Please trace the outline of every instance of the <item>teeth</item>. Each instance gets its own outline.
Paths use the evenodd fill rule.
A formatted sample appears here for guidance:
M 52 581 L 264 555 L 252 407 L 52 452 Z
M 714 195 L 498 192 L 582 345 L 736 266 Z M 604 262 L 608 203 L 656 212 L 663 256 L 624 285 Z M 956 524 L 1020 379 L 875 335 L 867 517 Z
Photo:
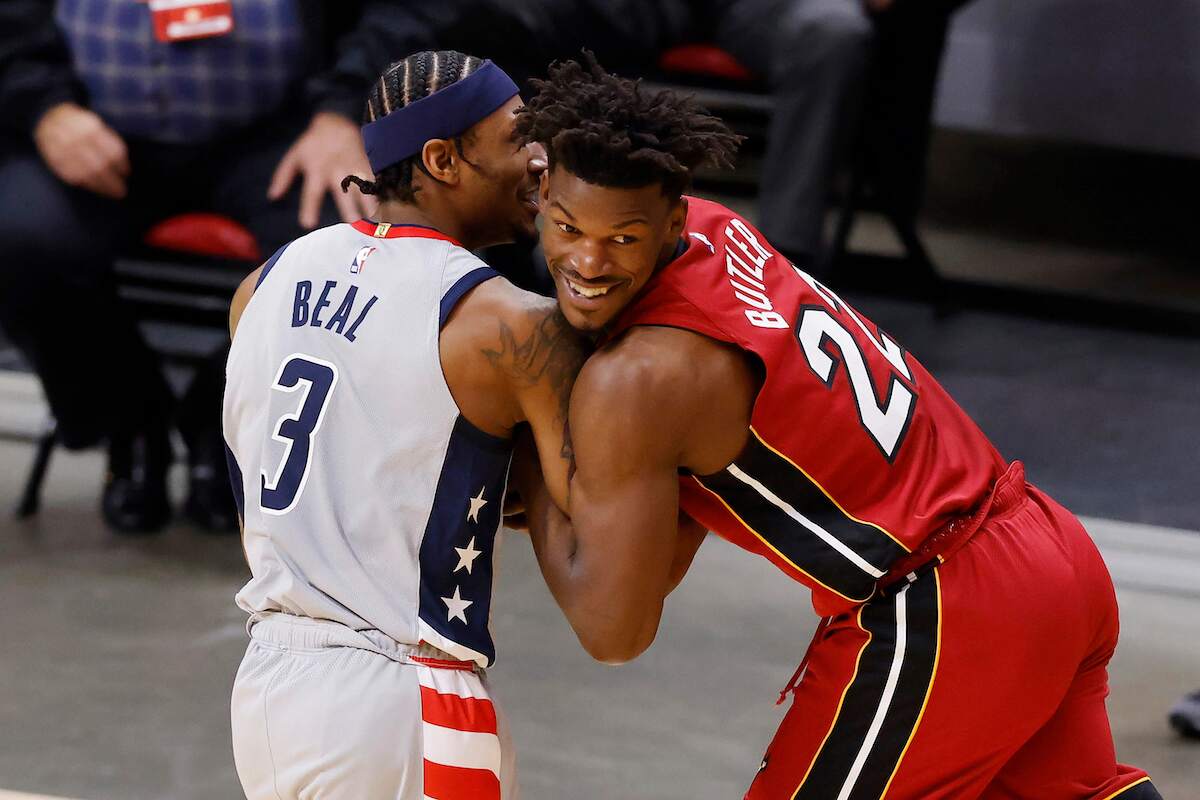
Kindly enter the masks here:
M 575 283 L 567 279 L 567 283 L 574 291 L 582 296 L 589 298 L 599 297 L 607 293 L 611 286 L 597 287 L 586 287 Z

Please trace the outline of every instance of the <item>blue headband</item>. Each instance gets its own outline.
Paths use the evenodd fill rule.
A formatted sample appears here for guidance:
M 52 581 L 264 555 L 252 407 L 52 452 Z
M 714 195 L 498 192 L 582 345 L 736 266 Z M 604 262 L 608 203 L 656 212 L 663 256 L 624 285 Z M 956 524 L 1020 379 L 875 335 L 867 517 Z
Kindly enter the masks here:
M 426 142 L 432 139 L 446 139 L 460 135 L 499 108 L 519 92 L 518 87 L 504 71 L 489 60 L 485 60 L 480 68 L 465 78 L 383 116 L 362 127 L 362 137 L 372 170 L 377 175 L 384 169 L 421 152 Z

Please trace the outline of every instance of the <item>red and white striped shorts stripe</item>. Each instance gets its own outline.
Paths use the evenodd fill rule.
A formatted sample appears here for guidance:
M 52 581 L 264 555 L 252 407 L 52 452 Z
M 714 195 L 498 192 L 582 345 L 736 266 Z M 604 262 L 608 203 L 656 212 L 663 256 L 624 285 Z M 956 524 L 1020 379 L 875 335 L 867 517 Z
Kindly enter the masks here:
M 426 800 L 512 800 L 510 787 L 502 788 L 502 778 L 512 784 L 512 760 L 510 755 L 505 768 L 505 750 L 510 747 L 506 735 L 502 735 L 501 722 L 483 680 L 472 670 L 418 665 L 417 669 L 420 683 L 424 774 L 424 793 Z

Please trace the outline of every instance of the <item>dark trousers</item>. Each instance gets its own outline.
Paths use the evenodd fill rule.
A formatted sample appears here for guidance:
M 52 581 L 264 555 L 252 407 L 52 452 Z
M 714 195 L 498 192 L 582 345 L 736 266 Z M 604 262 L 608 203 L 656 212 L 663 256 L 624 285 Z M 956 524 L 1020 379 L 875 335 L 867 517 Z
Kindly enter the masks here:
M 696 0 L 690 3 L 668 0 L 653 3 L 605 2 L 598 0 L 525 0 L 509 7 L 530 6 L 530 13 L 505 15 L 506 35 L 476 42 L 467 34 L 471 28 L 443 33 L 458 45 L 485 47 L 481 52 L 517 74 L 540 74 L 550 59 L 577 57 L 582 46 L 592 49 L 607 68 L 635 75 L 652 71 L 663 49 L 688 41 L 712 42 L 734 55 L 765 82 L 774 102 L 759 196 L 759 226 L 774 245 L 798 258 L 815 258 L 821 253 L 822 229 L 835 169 L 856 142 L 868 74 L 876 44 L 877 25 L 860 0 Z
M 160 366 L 115 293 L 112 259 L 156 221 L 184 211 L 212 211 L 230 216 L 245 225 L 256 237 L 265 256 L 302 233 L 297 223 L 299 185 L 277 203 L 268 202 L 265 192 L 274 169 L 307 120 L 271 120 L 236 138 L 204 145 L 173 145 L 128 141 L 132 171 L 127 199 L 117 202 L 63 184 L 46 167 L 29 142 L 0 140 L 0 326 L 37 372 L 66 447 L 88 447 L 111 435 L 130 435 L 166 420 L 171 403 Z M 207 379 L 197 385 L 217 385 L 214 397 L 198 398 L 197 424 L 220 425 L 220 382 Z M 323 211 L 323 225 L 337 220 L 334 205 L 328 200 Z
M 914 215 L 920 200 L 934 89 L 949 17 L 965 0 L 898 0 L 888 12 L 873 18 L 860 0 L 669 0 L 648 3 L 624 0 L 522 0 L 501 4 L 486 18 L 465 26 L 434 31 L 433 37 L 492 58 L 517 75 L 539 75 L 551 59 L 577 57 L 582 46 L 592 49 L 607 68 L 637 76 L 652 70 L 661 51 L 686 41 L 712 42 L 731 53 L 764 81 L 774 101 L 759 195 L 759 226 L 774 245 L 800 259 L 817 259 L 822 253 L 823 225 L 836 169 L 855 151 L 863 154 L 887 201 Z
M 766 80 L 776 106 L 769 130 L 760 193 L 760 227 L 774 245 L 794 256 L 821 258 L 823 222 L 836 169 L 852 158 L 870 183 L 884 209 L 913 220 L 921 202 L 936 85 L 949 19 L 968 0 L 897 0 L 887 12 L 872 16 L 860 0 L 701 0 L 711 16 L 695 31 L 721 46 Z
M 774 102 L 759 192 L 759 227 L 774 246 L 794 257 L 811 261 L 821 254 L 823 222 L 835 170 L 854 144 L 874 39 L 874 25 L 861 0 L 713 0 L 715 16 L 707 21 L 713 42 L 727 50 L 766 81 Z

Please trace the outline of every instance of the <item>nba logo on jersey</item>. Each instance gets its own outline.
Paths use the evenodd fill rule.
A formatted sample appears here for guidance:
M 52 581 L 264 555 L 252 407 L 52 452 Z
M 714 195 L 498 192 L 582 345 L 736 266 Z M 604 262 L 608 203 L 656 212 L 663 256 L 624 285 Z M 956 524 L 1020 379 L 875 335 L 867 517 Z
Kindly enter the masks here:
M 350 266 L 350 273 L 357 274 L 361 272 L 367 258 L 376 251 L 377 248 L 373 246 L 364 246 L 358 250 Z

